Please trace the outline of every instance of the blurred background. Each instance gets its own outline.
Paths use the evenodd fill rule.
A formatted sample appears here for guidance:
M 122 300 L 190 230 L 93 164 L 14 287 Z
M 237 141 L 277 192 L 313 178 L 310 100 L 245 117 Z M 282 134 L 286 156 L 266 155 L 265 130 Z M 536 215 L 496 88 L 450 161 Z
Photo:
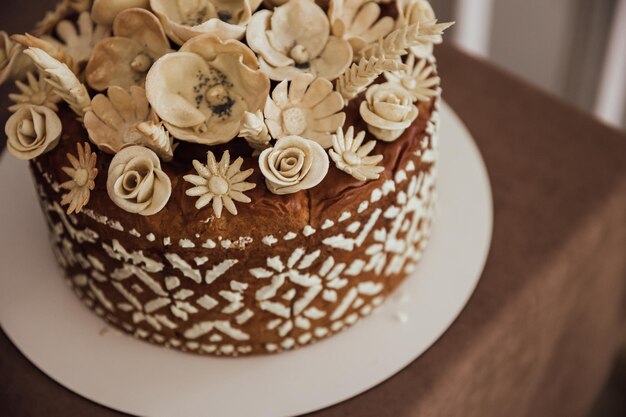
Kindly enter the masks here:
M 596 114 L 608 123 L 626 129 L 626 0 L 430 0 L 440 21 L 451 20 L 458 21 L 447 37 L 466 49 L 489 59 L 531 82 L 544 88 L 579 107 Z
M 606 122 L 621 129 L 626 129 L 626 0 L 430 0 L 440 21 L 456 20 L 457 24 L 447 32 L 446 42 L 451 42 L 471 53 L 480 56 L 579 107 L 595 114 Z M 589 417 L 626 417 L 626 348 L 624 348 L 603 391 L 599 396 Z M 20 3 L 21 7 L 9 4 L 9 0 L 1 0 L 0 26 L 11 34 L 23 30 L 23 19 L 14 19 L 16 13 L 28 13 L 29 0 Z M 57 0 L 38 0 L 35 4 L 48 4 L 52 8 Z M 6 88 L 0 97 L 0 104 L 6 108 Z M 42 16 L 32 15 L 33 24 Z M 624 337 L 626 347 L 626 330 Z
M 543 88 L 576 106 L 593 113 L 607 123 L 626 130 L 626 0 L 430 0 L 440 21 L 454 20 L 458 23 L 447 33 L 446 41 L 453 42 L 466 51 L 489 60 L 533 84 Z M 626 334 L 625 330 L 623 350 L 616 360 L 612 374 L 588 417 L 626 417 Z

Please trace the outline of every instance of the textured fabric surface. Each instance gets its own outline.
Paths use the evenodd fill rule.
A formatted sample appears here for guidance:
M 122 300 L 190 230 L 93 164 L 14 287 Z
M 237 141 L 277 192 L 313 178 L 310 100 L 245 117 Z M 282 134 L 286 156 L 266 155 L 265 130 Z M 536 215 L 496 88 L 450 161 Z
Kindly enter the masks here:
M 626 277 L 626 135 L 606 127 L 589 116 L 485 63 L 467 56 L 452 47 L 443 46 L 437 52 L 444 81 L 444 97 L 468 126 L 485 159 L 493 190 L 495 219 L 492 247 L 478 288 L 459 318 L 434 346 L 409 366 L 383 384 L 343 403 L 314 414 L 322 416 L 442 416 L 451 417 L 584 416 L 607 375 L 625 322 Z M 49 379 L 37 369 L 0 333 L 0 416 L 49 416 L 88 415 L 93 417 L 122 415 L 81 398 Z M 34 18 L 26 19 L 23 7 L 0 5 L 0 27 L 15 31 L 29 28 Z M 36 16 L 53 2 L 46 0 L 30 0 L 28 10 Z M 6 111 L 0 111 L 0 120 L 7 117 Z

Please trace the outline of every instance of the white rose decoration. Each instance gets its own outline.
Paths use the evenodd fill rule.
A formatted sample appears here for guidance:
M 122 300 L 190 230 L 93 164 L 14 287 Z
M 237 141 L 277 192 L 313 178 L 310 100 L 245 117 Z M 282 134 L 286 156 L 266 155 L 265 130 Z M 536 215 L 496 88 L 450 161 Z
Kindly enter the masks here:
M 360 114 L 368 126 L 368 130 L 378 139 L 389 142 L 394 141 L 403 133 L 405 129 L 411 125 L 418 115 L 418 108 L 413 104 L 413 100 L 411 94 L 400 86 L 389 83 L 377 84 L 370 86 L 366 92 L 366 100 L 361 103 L 360 110 Z
M 265 177 L 267 187 L 272 193 L 280 195 L 288 194 L 314 187 L 322 181 L 328 171 L 329 165 L 328 155 L 318 143 L 298 136 L 286 136 L 279 139 L 273 148 L 269 148 L 263 151 L 259 157 L 259 167 Z
M 130 146 L 119 151 L 112 160 L 108 171 L 107 190 L 112 201 L 121 208 L 131 213 L 136 213 L 146 216 L 152 215 L 158 212 L 165 206 L 171 195 L 171 183 L 169 178 L 161 169 L 159 158 L 152 150 L 139 146 Z
M 5 132 L 7 136 L 7 147 L 10 153 L 17 158 L 23 160 L 30 160 L 54 148 L 57 144 L 60 138 L 62 130 L 62 125 L 60 120 L 56 113 L 48 107 L 40 106 L 27 106 L 19 109 L 8 120 L 5 127 Z

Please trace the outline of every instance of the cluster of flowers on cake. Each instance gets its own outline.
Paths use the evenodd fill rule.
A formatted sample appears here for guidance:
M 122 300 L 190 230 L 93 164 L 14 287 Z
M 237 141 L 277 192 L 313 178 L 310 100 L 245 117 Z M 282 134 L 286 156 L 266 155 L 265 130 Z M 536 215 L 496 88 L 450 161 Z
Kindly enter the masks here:
M 418 117 L 418 102 L 432 100 L 440 91 L 432 52 L 449 23 L 438 23 L 427 0 L 318 0 L 176 0 L 62 0 L 29 34 L 9 36 L 0 31 L 0 83 L 13 78 L 19 91 L 11 95 L 13 113 L 6 125 L 9 151 L 19 159 L 32 159 L 54 149 L 62 138 L 62 123 L 58 114 L 62 100 L 82 122 L 96 151 L 86 143 L 78 145 L 76 156 L 69 154 L 62 203 L 72 212 L 79 212 L 88 202 L 97 174 L 96 159 L 100 153 L 111 154 L 106 183 L 109 199 L 128 212 L 148 216 L 166 208 L 173 187 L 166 164 L 174 158 L 178 141 L 206 147 L 207 164 L 194 160 L 183 180 L 190 184 L 185 194 L 197 198 L 196 209 L 211 209 L 218 219 L 225 211 L 236 216 L 236 203 L 250 203 L 247 192 L 260 184 L 245 182 L 255 169 L 242 166 L 252 160 L 239 157 L 231 164 L 229 149 L 219 157 L 213 147 L 241 138 L 248 144 L 269 191 L 280 196 L 313 188 L 323 181 L 333 161 L 335 168 L 358 181 L 376 180 L 385 169 L 379 165 L 384 156 L 370 154 L 378 144 L 397 140 Z M 355 99 L 368 131 L 357 132 L 346 123 L 345 107 Z

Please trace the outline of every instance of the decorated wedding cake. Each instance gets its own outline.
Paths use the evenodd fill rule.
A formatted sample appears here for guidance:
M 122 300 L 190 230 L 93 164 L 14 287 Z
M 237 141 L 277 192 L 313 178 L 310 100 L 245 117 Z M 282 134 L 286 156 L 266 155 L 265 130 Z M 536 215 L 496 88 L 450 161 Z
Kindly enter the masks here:
M 16 80 L 6 131 L 8 152 L 29 162 L 42 209 L 47 219 L 53 250 L 70 286 L 83 303 L 112 326 L 148 342 L 192 353 L 233 356 L 291 350 L 328 338 L 373 312 L 414 268 L 427 244 L 434 216 L 440 88 L 433 50 L 450 24 L 438 23 L 427 0 L 370 1 L 366 0 L 104 0 L 64 0 L 27 34 L 10 36 L 0 32 L 0 81 Z

